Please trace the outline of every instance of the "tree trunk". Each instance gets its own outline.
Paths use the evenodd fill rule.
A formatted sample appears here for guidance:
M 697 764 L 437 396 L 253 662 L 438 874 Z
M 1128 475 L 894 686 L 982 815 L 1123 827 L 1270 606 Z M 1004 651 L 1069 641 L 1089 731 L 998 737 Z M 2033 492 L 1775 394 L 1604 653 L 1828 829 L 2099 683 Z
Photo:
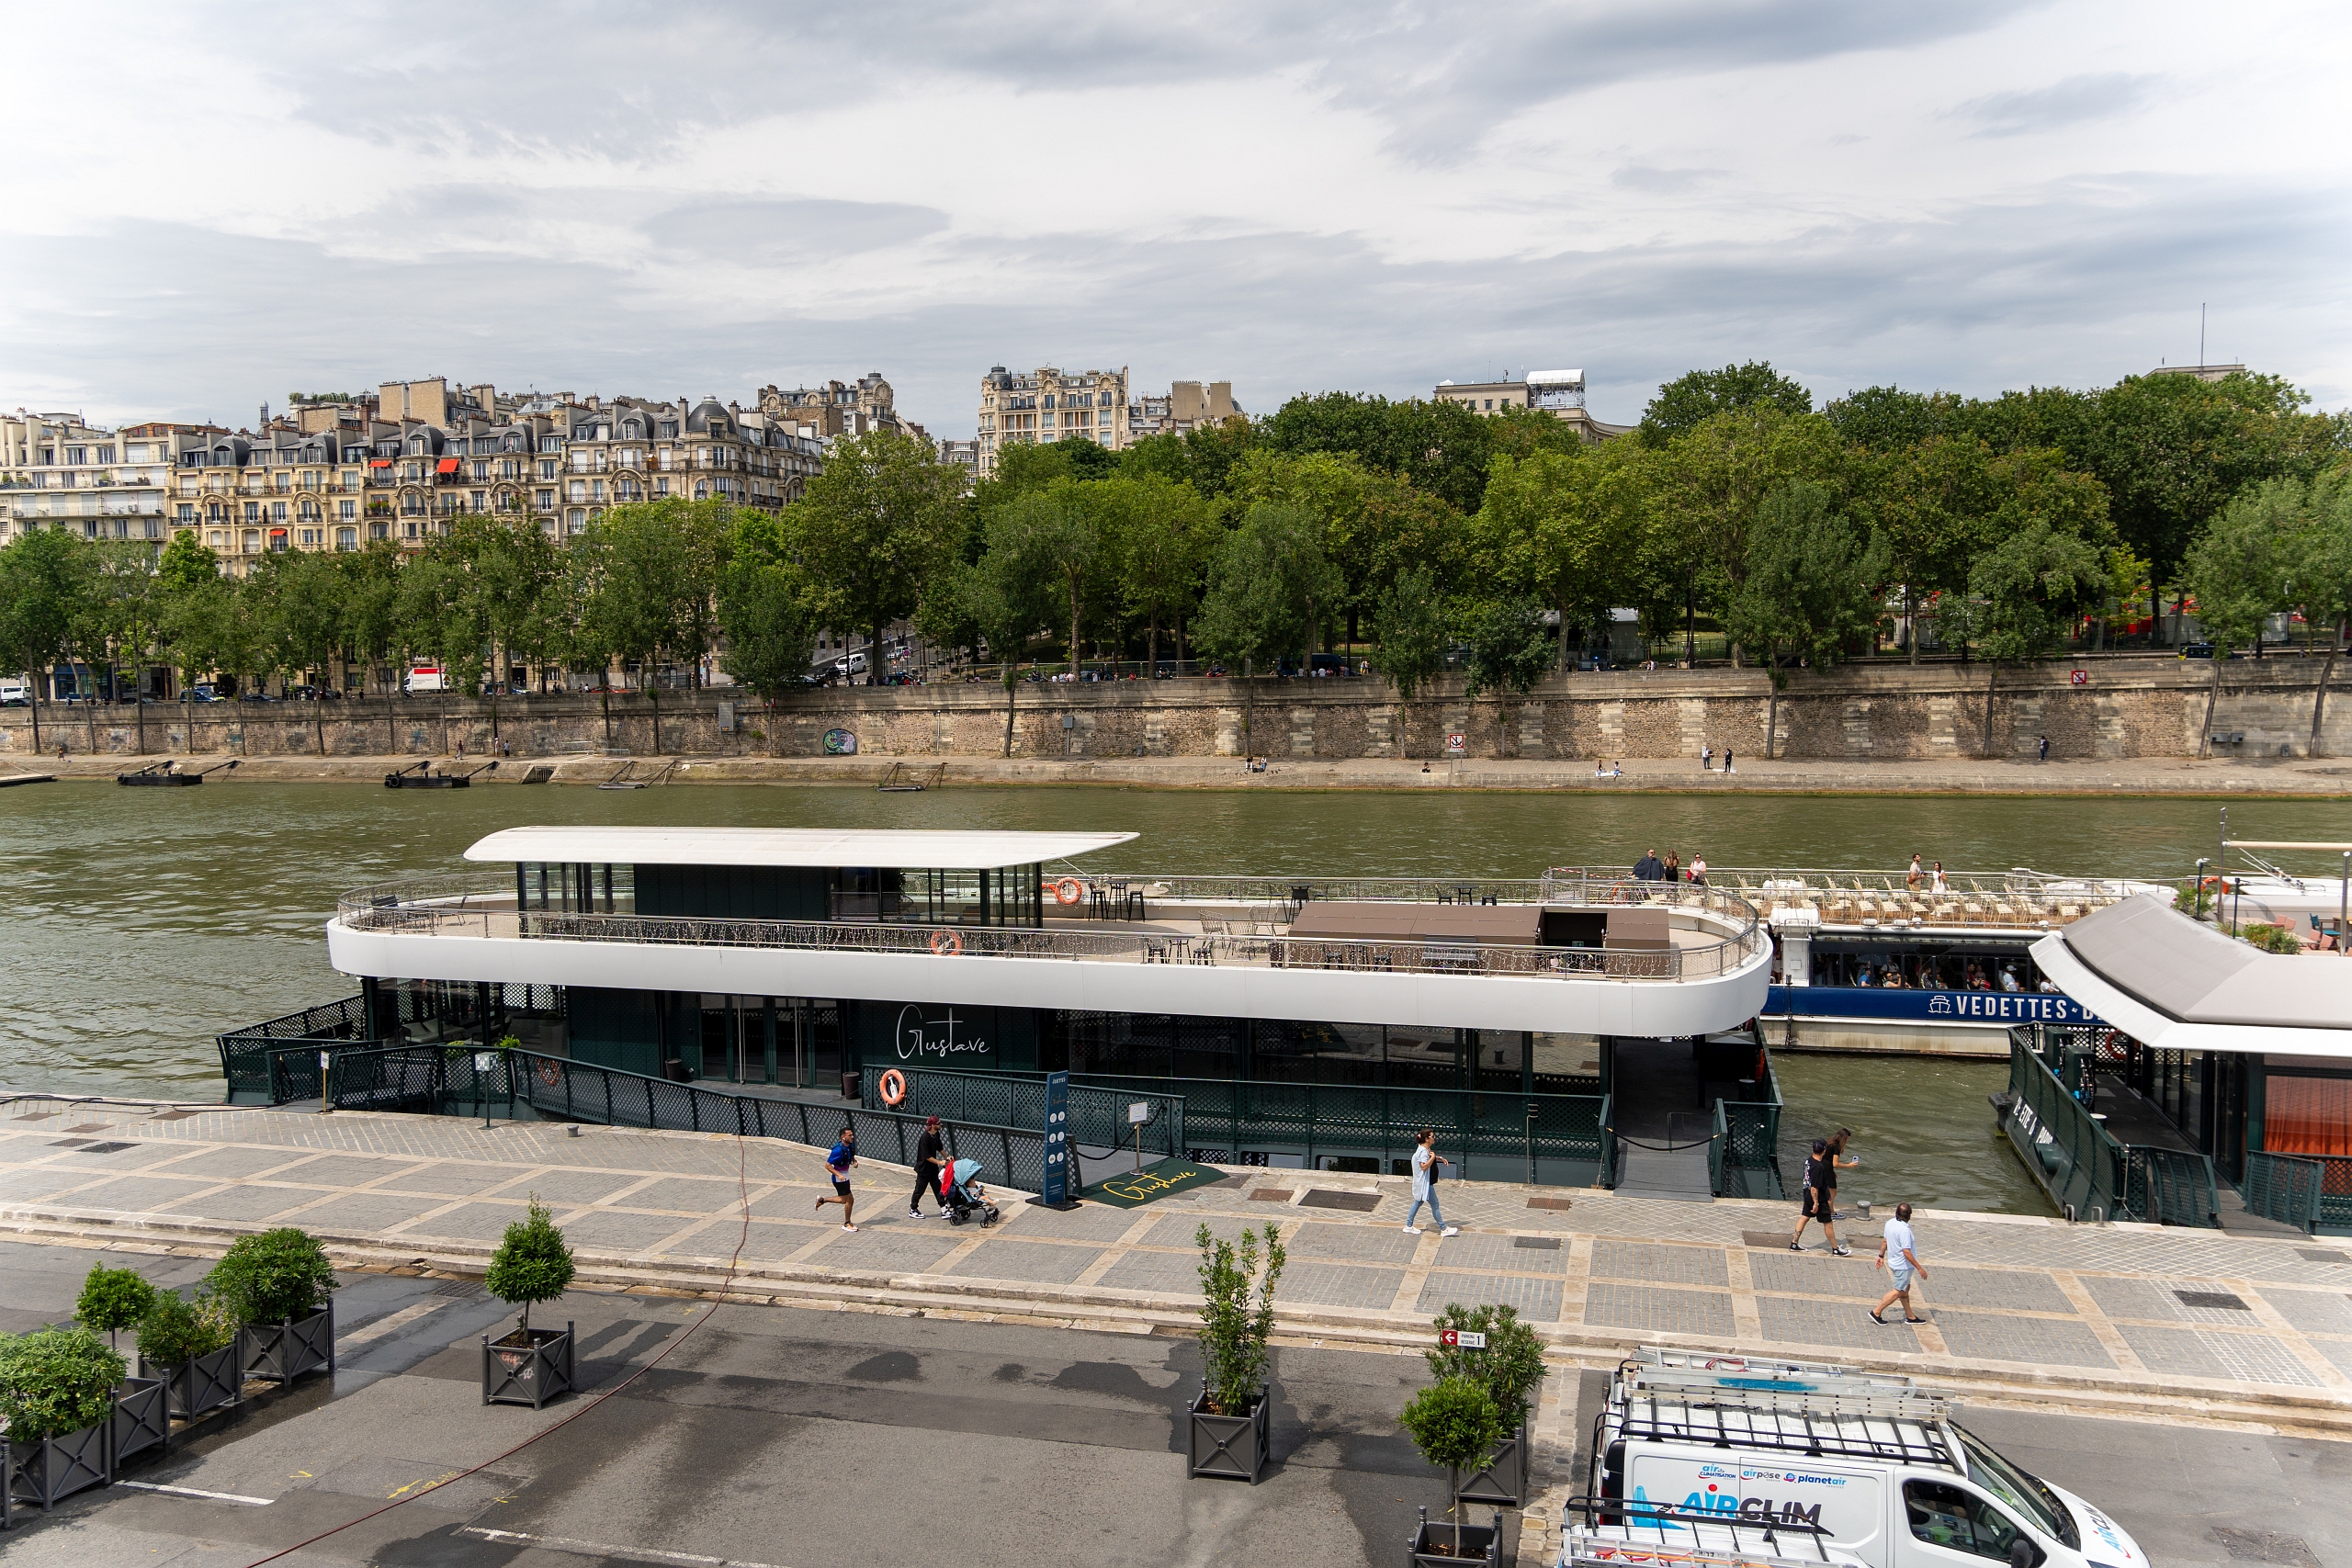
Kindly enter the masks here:
M 1768 680 L 1768 716 L 1764 751 L 1765 761 L 1774 760 L 1777 723 L 1777 705 L 1779 684 Z
M 1014 711 L 1017 695 L 1017 660 L 1007 663 L 1005 670 L 1005 682 L 1008 701 L 1003 744 L 1003 754 L 1007 759 L 1011 758 L 1014 730 Z
M 1557 642 L 1557 655 L 1558 668 L 1565 672 L 1571 668 L 1569 647 L 1569 614 L 1563 604 L 1558 609 L 1560 622 Z
M 1914 586 L 1905 582 L 1905 604 L 1909 664 L 1916 668 L 1919 660 L 1920 629 L 1917 597 Z
M 41 750 L 39 725 L 39 709 L 40 703 L 40 672 L 36 670 L 27 671 L 26 677 L 34 754 L 38 758 Z
M 2339 649 L 2344 622 L 2341 616 L 2331 640 L 2331 649 L 2320 675 L 2315 694 L 2310 742 L 2310 755 L 2316 757 L 2323 754 L 2322 728 L 2324 699 L 2328 682 Z
M 651 708 L 652 749 L 654 756 L 662 755 L 662 750 L 660 730 L 658 702 L 658 681 L 650 682 L 646 688 Z M 869 677 L 872 672 L 872 661 L 869 654 Z
M 1988 660 L 1988 682 L 1984 739 L 1982 755 L 1989 759 L 1992 755 L 1995 695 L 1995 688 L 1997 677 L 1998 660 Z
M 1695 578 L 1686 579 L 1686 668 L 1695 668 Z
M 600 681 L 600 696 L 607 750 L 612 749 L 613 734 L 610 705 L 609 669 Z
M 1069 658 L 1071 674 L 1074 679 L 1079 672 L 1080 655 L 1080 600 L 1078 581 L 1074 578 L 1069 584 L 1070 626 L 1069 644 Z
M 1252 722 L 1254 715 L 1254 682 L 1252 677 L 1253 660 L 1245 656 L 1242 676 L 1245 694 L 1244 729 L 1243 733 L 1245 758 L 1254 755 L 1254 744 L 1252 733 Z
M 2199 756 L 2211 757 L 2211 728 L 2217 700 L 2222 663 L 2218 648 L 2211 661 L 2212 674 L 2209 688 L 2209 698 L 2199 745 Z
M 314 725 L 319 753 L 322 758 L 325 753 L 323 736 L 323 717 L 320 701 L 313 701 Z M 143 753 L 143 705 L 141 710 L 141 747 Z
M 1151 675 L 1156 678 L 1157 672 L 1157 644 L 1158 633 L 1156 607 L 1150 615 L 1148 636 L 1148 656 Z

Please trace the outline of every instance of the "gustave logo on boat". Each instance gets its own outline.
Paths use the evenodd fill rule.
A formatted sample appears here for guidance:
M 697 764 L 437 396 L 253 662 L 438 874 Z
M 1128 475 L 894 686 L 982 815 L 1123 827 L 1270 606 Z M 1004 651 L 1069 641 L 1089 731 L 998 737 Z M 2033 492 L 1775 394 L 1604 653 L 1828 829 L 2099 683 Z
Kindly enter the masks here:
M 944 1060 L 957 1054 L 989 1055 L 992 1047 L 987 1038 L 967 1032 L 961 1040 L 957 1036 L 959 1022 L 950 1007 L 939 1021 L 925 1020 L 920 1007 L 910 1004 L 903 1007 L 897 1021 L 894 1043 L 899 1060 L 906 1061 L 934 1057 Z

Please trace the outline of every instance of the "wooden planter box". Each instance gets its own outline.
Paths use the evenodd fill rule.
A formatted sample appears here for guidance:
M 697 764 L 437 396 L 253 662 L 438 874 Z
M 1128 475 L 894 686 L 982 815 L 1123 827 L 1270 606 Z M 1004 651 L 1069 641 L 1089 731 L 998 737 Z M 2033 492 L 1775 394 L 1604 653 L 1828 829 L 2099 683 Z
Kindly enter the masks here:
M 1188 1476 L 1242 1479 L 1256 1484 L 1271 1455 L 1271 1385 L 1261 1385 L 1260 1396 L 1248 1415 L 1229 1416 L 1208 1412 L 1206 1388 L 1189 1407 Z
M 6 1449 L 6 1485 L 13 1501 L 39 1505 L 46 1513 L 55 1502 L 85 1488 L 111 1483 L 110 1419 L 74 1432 L 31 1443 L 9 1443 Z
M 279 1324 L 248 1325 L 242 1330 L 242 1372 L 245 1378 L 274 1382 L 282 1387 L 311 1371 L 334 1371 L 334 1310 L 331 1297 L 317 1312 Z
M 514 1342 L 519 1331 L 513 1331 L 497 1342 L 483 1335 L 482 1404 L 523 1404 L 537 1409 L 563 1393 L 574 1391 L 574 1325 L 569 1321 L 564 1331 L 531 1329 L 527 1345 Z
M 1479 1504 L 1517 1509 L 1524 1506 L 1531 1467 L 1532 1449 L 1526 1427 L 1522 1424 L 1514 1435 L 1502 1440 L 1488 1465 L 1465 1480 L 1456 1498 L 1457 1506 Z
M 1424 1517 L 1411 1541 L 1410 1562 L 1413 1568 L 1458 1568 L 1466 1563 L 1498 1568 L 1501 1526 L 1498 1513 L 1494 1522 L 1485 1526 L 1464 1523 L 1460 1528 L 1461 1555 L 1454 1552 L 1455 1527 L 1450 1523 L 1433 1523 Z
M 141 1379 L 158 1378 L 167 1384 L 169 1415 L 173 1419 L 194 1420 L 216 1409 L 237 1404 L 241 1396 L 243 1363 L 243 1334 L 221 1349 L 175 1366 L 158 1366 L 141 1357 L 139 1364 Z
M 164 1382 L 157 1379 L 126 1378 L 119 1393 L 113 1420 L 111 1464 L 119 1470 L 126 1459 L 153 1448 L 169 1450 L 169 1389 Z

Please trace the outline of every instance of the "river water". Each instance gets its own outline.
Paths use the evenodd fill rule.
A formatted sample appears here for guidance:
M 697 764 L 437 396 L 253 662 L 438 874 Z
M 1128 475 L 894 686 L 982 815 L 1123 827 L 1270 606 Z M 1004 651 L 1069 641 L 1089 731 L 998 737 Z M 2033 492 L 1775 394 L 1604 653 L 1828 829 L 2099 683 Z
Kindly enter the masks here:
M 1155 872 L 1532 876 L 1555 864 L 1628 865 L 1649 847 L 1724 865 L 1899 867 L 1915 852 L 1954 870 L 2037 869 L 2175 878 L 2214 850 L 2217 807 L 2206 801 L 1496 794 L 1263 791 L 1221 793 L 1100 787 L 957 788 L 890 795 L 864 787 L 676 785 L 636 792 L 500 785 L 458 792 L 395 792 L 358 785 L 215 783 L 189 790 L 130 790 L 74 782 L 0 791 L 0 853 L 7 900 L 0 919 L 0 1086 L 215 1100 L 220 1091 L 215 1032 L 349 993 L 355 987 L 327 967 L 322 926 L 341 892 L 371 883 L 463 869 L 461 851 L 488 831 L 529 823 L 1129 829 L 1139 839 L 1089 863 Z M 1955 1207 L 2040 1213 L 2039 1192 L 1996 1139 L 1983 1095 L 2004 1085 L 2005 1066 L 1920 1061 L 1790 1056 L 1781 1069 L 1791 1132 L 1850 1124 L 1866 1164 L 1844 1192 Z M 2314 840 L 2342 837 L 2343 807 L 2324 802 L 2234 802 L 2231 827 L 2241 837 Z

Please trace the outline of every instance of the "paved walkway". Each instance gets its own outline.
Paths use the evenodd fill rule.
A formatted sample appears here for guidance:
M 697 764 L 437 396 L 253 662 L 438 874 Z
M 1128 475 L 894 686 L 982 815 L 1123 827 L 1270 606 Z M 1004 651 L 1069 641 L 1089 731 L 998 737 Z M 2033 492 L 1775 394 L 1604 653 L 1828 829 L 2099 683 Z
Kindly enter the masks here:
M 1600 1365 L 1641 1341 L 1836 1359 L 1912 1371 L 1993 1396 L 2064 1388 L 2068 1403 L 2352 1430 L 2352 1247 L 2130 1225 L 2080 1226 L 2027 1217 L 1922 1212 L 1915 1221 L 1927 1264 L 1927 1326 L 1874 1325 L 1876 1224 L 1849 1221 L 1853 1258 L 1787 1251 L 1790 1205 L 1737 1201 L 1690 1203 L 1621 1198 L 1602 1191 L 1467 1182 L 1440 1189 L 1460 1236 L 1403 1233 L 1404 1183 L 1381 1178 L 1257 1170 L 1134 1211 L 1089 1204 L 1060 1213 L 1005 1195 L 1006 1222 L 988 1230 L 906 1218 L 904 1168 L 866 1164 L 856 1181 L 861 1229 L 850 1235 L 812 1200 L 826 1190 L 818 1150 L 774 1141 L 526 1122 L 483 1128 L 458 1118 L 16 1100 L 0 1105 L 0 1229 L 215 1248 L 247 1229 L 299 1224 L 356 1262 L 474 1270 L 533 1195 L 553 1206 L 590 1280 L 625 1287 L 710 1291 L 729 1281 L 735 1293 L 805 1304 L 982 1313 L 1144 1332 L 1183 1327 L 1196 1301 L 1194 1231 L 1279 1224 L 1291 1254 L 1280 1293 L 1284 1334 L 1302 1342 L 1416 1348 L 1445 1303 L 1507 1302 L 1542 1326 L 1564 1357 Z

